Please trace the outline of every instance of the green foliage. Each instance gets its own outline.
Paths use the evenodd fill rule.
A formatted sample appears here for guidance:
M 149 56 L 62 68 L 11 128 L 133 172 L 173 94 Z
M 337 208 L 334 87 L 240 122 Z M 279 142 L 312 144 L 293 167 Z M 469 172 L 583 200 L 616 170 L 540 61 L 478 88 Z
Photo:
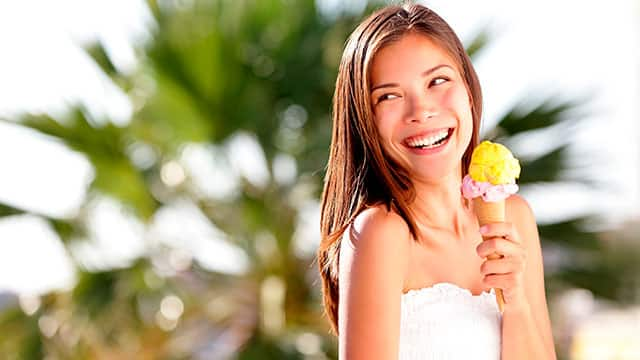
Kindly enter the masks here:
M 117 273 L 110 271 L 103 271 L 90 273 L 86 272 L 81 274 L 77 283 L 73 291 L 73 299 L 79 311 L 87 311 L 90 317 L 95 319 L 99 314 L 104 312 L 104 308 L 113 302 L 115 298 L 115 289 L 117 278 Z
M 0 353 L 8 356 L 7 359 L 41 359 L 43 356 L 43 344 L 38 326 L 37 319 L 26 315 L 18 308 L 11 308 L 0 314 L 0 321 L 3 335 L 0 339 Z
M 303 355 L 291 347 L 287 348 L 280 344 L 276 341 L 264 338 L 264 337 L 258 335 L 251 339 L 251 340 L 242 351 L 238 354 L 237 359 L 242 360 L 262 359 L 267 360 L 298 360 L 304 359 Z
M 128 149 L 132 143 L 131 135 L 126 128 L 120 128 L 110 123 L 99 125 L 91 122 L 84 109 L 75 109 L 62 121 L 58 121 L 48 116 L 25 115 L 19 121 L 23 125 L 55 138 L 66 144 L 69 148 L 79 152 L 86 156 L 96 170 L 93 185 L 95 189 L 120 200 L 137 210 L 140 217 L 147 218 L 152 215 L 157 205 L 150 193 L 142 173 L 134 167 L 127 153 Z
M 602 244 L 598 233 L 585 230 L 586 224 L 595 220 L 588 218 L 577 218 L 575 219 L 548 224 L 538 226 L 540 237 L 547 242 L 553 242 L 557 244 L 563 245 L 571 249 L 580 250 L 578 249 L 596 250 L 600 249 Z
M 522 184 L 541 182 L 552 182 L 557 180 L 561 171 L 567 168 L 567 157 L 566 159 L 568 145 L 563 145 L 533 160 L 521 160 L 521 167 L 527 171 L 522 171 L 521 177 L 517 180 Z
M 555 96 L 539 104 L 529 110 L 526 110 L 526 101 L 518 104 L 501 118 L 498 125 L 504 136 L 511 136 L 529 131 L 542 129 L 558 125 L 569 119 L 574 123 L 574 127 L 579 124 L 575 122 L 578 114 L 571 114 L 585 104 L 586 100 L 579 101 L 573 100 L 558 101 Z
M 491 39 L 491 34 L 489 29 L 485 28 L 478 32 L 476 36 L 471 40 L 466 48 L 467 53 L 470 58 L 474 59 L 479 56 L 483 49 L 487 46 Z
M 8 205 L 2 204 L 0 202 L 0 217 L 9 216 L 23 213 L 24 212 L 20 210 L 15 208 Z

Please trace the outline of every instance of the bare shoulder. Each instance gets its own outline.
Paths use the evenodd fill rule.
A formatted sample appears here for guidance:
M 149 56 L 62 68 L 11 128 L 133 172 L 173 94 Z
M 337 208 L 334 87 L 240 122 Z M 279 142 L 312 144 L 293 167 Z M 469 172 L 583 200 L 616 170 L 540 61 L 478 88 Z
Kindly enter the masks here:
M 387 209 L 383 206 L 374 206 L 363 211 L 355 218 L 351 232 L 350 237 L 352 244 L 355 248 L 363 246 L 383 246 L 388 242 L 393 242 L 397 247 L 402 248 L 406 247 L 408 250 L 408 242 L 410 239 L 410 235 L 408 226 L 402 217 L 396 213 Z
M 518 217 L 525 217 L 534 215 L 528 202 L 525 198 L 518 194 L 514 194 L 509 196 L 506 200 L 506 206 L 507 212 Z
M 534 214 L 531 207 L 526 199 L 520 195 L 516 194 L 513 194 L 506 199 L 505 208 L 506 216 L 506 220 L 514 224 L 519 229 L 530 229 L 532 225 L 535 227 L 536 222 Z
M 387 209 L 383 206 L 376 206 L 367 209 L 358 214 L 349 230 L 349 234 L 345 234 L 340 252 L 340 284 L 350 288 L 355 281 L 359 286 L 371 281 L 380 282 L 383 277 L 387 281 L 398 278 L 403 285 L 407 266 L 411 238 L 408 226 L 403 218 L 396 213 Z M 361 272 L 367 274 L 362 279 L 352 275 Z
M 340 252 L 339 289 L 339 306 L 338 325 L 340 358 L 355 359 L 385 359 L 397 356 L 399 338 L 400 300 L 405 276 L 407 271 L 410 237 L 408 227 L 402 217 L 380 206 L 367 209 L 359 214 L 350 228 L 350 234 L 344 236 Z
M 520 195 L 516 194 L 513 194 L 506 199 L 505 206 L 505 221 L 512 223 L 519 235 L 529 253 L 533 249 L 540 248 L 540 243 L 535 216 L 531 207 L 526 199 Z

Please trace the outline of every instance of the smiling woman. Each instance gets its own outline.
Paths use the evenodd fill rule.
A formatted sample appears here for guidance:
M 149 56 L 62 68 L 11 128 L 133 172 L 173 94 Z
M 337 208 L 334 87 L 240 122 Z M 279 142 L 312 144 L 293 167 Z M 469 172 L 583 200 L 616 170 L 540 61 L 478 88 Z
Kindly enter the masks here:
M 553 347 L 544 291 L 539 241 L 533 217 L 525 200 L 514 196 L 507 200 L 507 222 L 490 224 L 491 244 L 503 246 L 503 259 L 484 261 L 489 243 L 483 242 L 472 207 L 461 195 L 461 182 L 474 148 L 478 143 L 482 101 L 479 82 L 470 60 L 458 38 L 445 21 L 425 6 L 408 5 L 384 7 L 362 22 L 348 40 L 341 62 L 334 95 L 333 134 L 322 202 L 321 224 L 322 240 L 318 254 L 318 261 L 323 281 L 325 308 L 339 339 L 340 359 L 438 359 L 442 358 L 523 359 L 529 354 L 536 359 L 554 358 Z M 493 288 L 500 288 L 510 296 L 503 315 L 498 309 Z M 522 278 L 527 280 L 527 301 L 522 301 L 525 288 Z M 530 260 L 526 267 L 522 255 L 526 251 Z M 501 284 L 488 282 L 501 276 Z

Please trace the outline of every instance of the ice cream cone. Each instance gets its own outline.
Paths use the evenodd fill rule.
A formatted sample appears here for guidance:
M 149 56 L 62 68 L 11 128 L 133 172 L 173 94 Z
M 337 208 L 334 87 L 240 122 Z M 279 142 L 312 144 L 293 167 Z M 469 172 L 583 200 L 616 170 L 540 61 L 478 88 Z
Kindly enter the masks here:
M 473 198 L 473 209 L 480 226 L 490 223 L 497 222 L 503 222 L 505 218 L 505 201 L 487 202 L 480 197 Z M 500 311 L 503 312 L 504 304 L 504 297 L 501 289 L 495 289 L 496 298 Z M 487 257 L 491 260 L 499 259 L 502 255 L 492 254 Z M 483 237 L 483 241 L 489 239 L 484 237 Z
M 489 223 L 496 222 L 503 222 L 505 218 L 505 201 L 488 202 L 483 200 L 481 197 L 473 198 L 473 209 L 476 216 L 481 226 Z
M 491 223 L 504 222 L 505 218 L 505 201 L 508 196 L 517 192 L 518 188 L 516 181 L 520 174 L 520 167 L 519 162 L 506 146 L 488 141 L 484 141 L 473 149 L 467 175 L 463 179 L 461 189 L 463 196 L 468 199 L 472 199 L 474 211 L 481 226 Z M 496 298 L 501 314 L 505 303 L 502 289 L 495 289 Z M 501 259 L 502 255 L 495 253 L 486 257 L 491 260 Z M 490 239 L 483 236 L 483 241 Z

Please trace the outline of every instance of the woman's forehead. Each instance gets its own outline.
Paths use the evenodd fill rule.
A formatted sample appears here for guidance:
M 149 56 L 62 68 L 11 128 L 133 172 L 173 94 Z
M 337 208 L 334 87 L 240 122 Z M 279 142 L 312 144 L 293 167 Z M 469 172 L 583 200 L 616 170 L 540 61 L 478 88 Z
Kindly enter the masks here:
M 400 77 L 405 76 L 409 73 L 421 73 L 433 67 L 444 64 L 449 66 L 455 70 L 457 68 L 456 64 L 451 58 L 447 51 L 434 41 L 424 35 L 417 35 L 411 34 L 404 36 L 400 39 L 378 50 L 374 56 L 371 65 L 370 72 L 372 80 L 386 81 L 387 78 L 391 80 Z

